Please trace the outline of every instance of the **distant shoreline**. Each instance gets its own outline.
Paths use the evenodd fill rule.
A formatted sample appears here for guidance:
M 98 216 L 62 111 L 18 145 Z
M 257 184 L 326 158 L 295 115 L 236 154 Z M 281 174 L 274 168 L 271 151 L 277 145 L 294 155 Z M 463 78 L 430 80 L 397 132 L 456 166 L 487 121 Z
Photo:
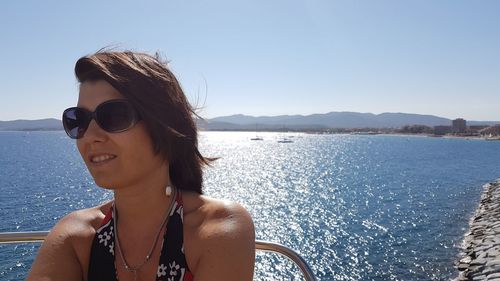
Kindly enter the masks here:
M 228 131 L 276 131 L 280 132 L 287 131 L 314 132 L 341 132 L 345 133 L 354 132 L 365 132 L 369 131 L 387 133 L 401 132 L 406 133 L 436 133 L 441 134 L 459 132 L 470 129 L 474 133 L 484 128 L 500 125 L 500 121 L 479 121 L 459 119 L 453 120 L 447 118 L 431 115 L 407 113 L 394 113 L 388 112 L 379 114 L 341 111 L 333 112 L 304 115 L 254 116 L 239 114 L 206 119 L 196 118 L 194 120 L 199 128 L 207 130 Z M 63 129 L 61 120 L 56 118 L 45 118 L 47 119 L 29 120 L 22 119 L 7 121 L 0 121 L 0 130 L 46 130 Z M 453 122 L 458 120 L 464 123 L 465 129 L 453 128 Z
M 65 131 L 62 129 L 8 129 L 4 130 L 0 129 L 0 132 L 50 132 L 61 131 Z
M 267 132 L 272 133 L 294 133 L 317 134 L 321 134 L 344 135 L 388 135 L 392 136 L 413 137 L 426 137 L 435 138 L 458 139 L 485 140 L 492 141 L 500 141 L 500 137 L 495 137 L 491 138 L 483 136 L 469 135 L 443 135 L 425 134 L 417 133 L 413 134 L 411 133 L 389 132 L 375 132 L 369 131 L 365 132 L 361 131 L 357 132 L 328 132 L 317 130 L 256 130 L 258 131 L 252 130 L 206 130 L 200 129 L 200 131 L 225 132 L 244 132 L 265 133 Z
M 241 132 L 264 133 L 301 133 L 310 134 L 327 135 L 325 134 L 334 135 L 353 135 L 364 136 L 368 135 L 372 136 L 377 135 L 396 136 L 407 137 L 425 137 L 434 138 L 457 139 L 482 140 L 487 141 L 500 141 L 500 137 L 471 136 L 463 135 L 444 135 L 422 134 L 417 133 L 413 134 L 409 133 L 391 132 L 377 132 L 369 131 L 365 132 L 361 131 L 349 132 L 326 132 L 322 130 L 253 130 L 243 130 L 245 129 L 237 130 L 213 130 L 199 129 L 200 132 Z M 0 130 L 0 134 L 2 132 L 48 132 L 65 131 L 62 129 L 38 128 L 36 129 L 16 129 Z

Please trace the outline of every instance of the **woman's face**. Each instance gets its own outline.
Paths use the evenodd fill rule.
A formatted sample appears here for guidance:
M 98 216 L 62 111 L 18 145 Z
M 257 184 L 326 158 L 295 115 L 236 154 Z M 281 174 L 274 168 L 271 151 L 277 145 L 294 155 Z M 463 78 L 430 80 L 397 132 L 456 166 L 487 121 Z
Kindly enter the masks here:
M 168 174 L 167 163 L 158 155 L 154 155 L 152 142 L 142 121 L 140 121 L 131 128 L 123 132 L 117 133 L 109 133 L 105 131 L 92 119 L 83 137 L 77 140 L 77 145 L 80 153 L 89 171 L 93 177 L 97 185 L 110 189 L 117 189 L 131 185 L 137 184 L 162 168 Z M 106 101 L 113 99 L 123 99 L 124 97 L 114 88 L 107 82 L 102 80 L 81 83 L 79 97 L 77 106 L 84 108 L 93 112 L 98 105 Z

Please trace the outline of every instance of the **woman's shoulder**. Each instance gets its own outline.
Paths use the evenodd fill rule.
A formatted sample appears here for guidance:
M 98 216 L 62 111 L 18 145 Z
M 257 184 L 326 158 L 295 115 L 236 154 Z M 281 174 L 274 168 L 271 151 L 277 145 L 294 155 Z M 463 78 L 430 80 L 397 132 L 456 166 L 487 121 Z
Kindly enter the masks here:
M 50 280 L 72 280 L 77 276 L 80 280 L 88 265 L 88 259 L 90 252 L 90 247 L 95 233 L 104 217 L 106 212 L 110 209 L 111 203 L 110 202 L 90 208 L 74 211 L 60 219 L 58 223 L 52 228 L 42 245 L 31 269 L 28 280 L 39 280 L 47 277 Z
M 51 232 L 59 233 L 59 235 L 68 239 L 78 239 L 83 238 L 94 235 L 96 231 L 100 226 L 107 213 L 111 208 L 112 202 L 108 202 L 103 204 L 89 208 L 77 210 L 70 213 L 63 217 L 54 227 Z
M 185 246 L 188 263 L 194 274 L 200 280 L 252 280 L 255 254 L 255 233 L 252 219 L 248 211 L 238 203 L 216 199 L 193 193 L 183 193 L 184 211 Z
M 228 232 L 242 232 L 253 231 L 253 224 L 251 216 L 247 210 L 242 206 L 235 202 L 224 200 L 215 199 L 210 197 L 190 192 L 183 192 L 184 211 L 185 223 L 192 227 L 200 228 L 204 231 L 210 232 L 213 236 L 214 232 L 221 234 Z

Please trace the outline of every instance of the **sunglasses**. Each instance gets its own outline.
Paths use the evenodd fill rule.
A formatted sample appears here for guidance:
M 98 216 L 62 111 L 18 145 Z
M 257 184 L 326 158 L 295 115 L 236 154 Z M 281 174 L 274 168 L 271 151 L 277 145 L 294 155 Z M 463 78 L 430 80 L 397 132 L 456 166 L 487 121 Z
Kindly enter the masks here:
M 125 131 L 133 127 L 140 119 L 138 114 L 132 105 L 126 99 L 117 99 L 104 102 L 97 106 L 94 112 L 89 111 L 83 108 L 73 107 L 66 109 L 63 113 L 62 120 L 65 131 L 70 138 L 79 139 L 83 137 L 92 119 L 94 119 L 101 129 L 110 133 L 116 133 Z

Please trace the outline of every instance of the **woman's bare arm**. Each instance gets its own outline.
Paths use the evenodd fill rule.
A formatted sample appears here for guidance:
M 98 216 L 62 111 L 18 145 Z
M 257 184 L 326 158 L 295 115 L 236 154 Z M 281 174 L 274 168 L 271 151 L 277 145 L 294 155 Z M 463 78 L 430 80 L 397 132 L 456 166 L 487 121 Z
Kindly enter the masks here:
M 203 250 L 193 271 L 193 274 L 196 281 L 216 281 L 233 280 L 250 281 L 253 277 L 255 258 L 255 237 L 254 226 L 251 217 L 245 209 L 237 204 L 232 203 L 230 204 L 225 204 L 223 208 L 218 208 L 215 216 L 209 219 L 209 222 L 203 225 L 200 230 L 200 241 L 203 246 Z
M 31 281 L 55 281 L 59 280 L 63 281 L 80 281 L 84 280 L 84 274 L 82 270 L 81 258 L 83 253 L 80 246 L 87 247 L 86 243 L 82 237 L 91 229 L 85 221 L 81 211 L 69 214 L 60 220 L 49 233 L 39 250 L 38 254 L 34 262 L 26 280 Z

